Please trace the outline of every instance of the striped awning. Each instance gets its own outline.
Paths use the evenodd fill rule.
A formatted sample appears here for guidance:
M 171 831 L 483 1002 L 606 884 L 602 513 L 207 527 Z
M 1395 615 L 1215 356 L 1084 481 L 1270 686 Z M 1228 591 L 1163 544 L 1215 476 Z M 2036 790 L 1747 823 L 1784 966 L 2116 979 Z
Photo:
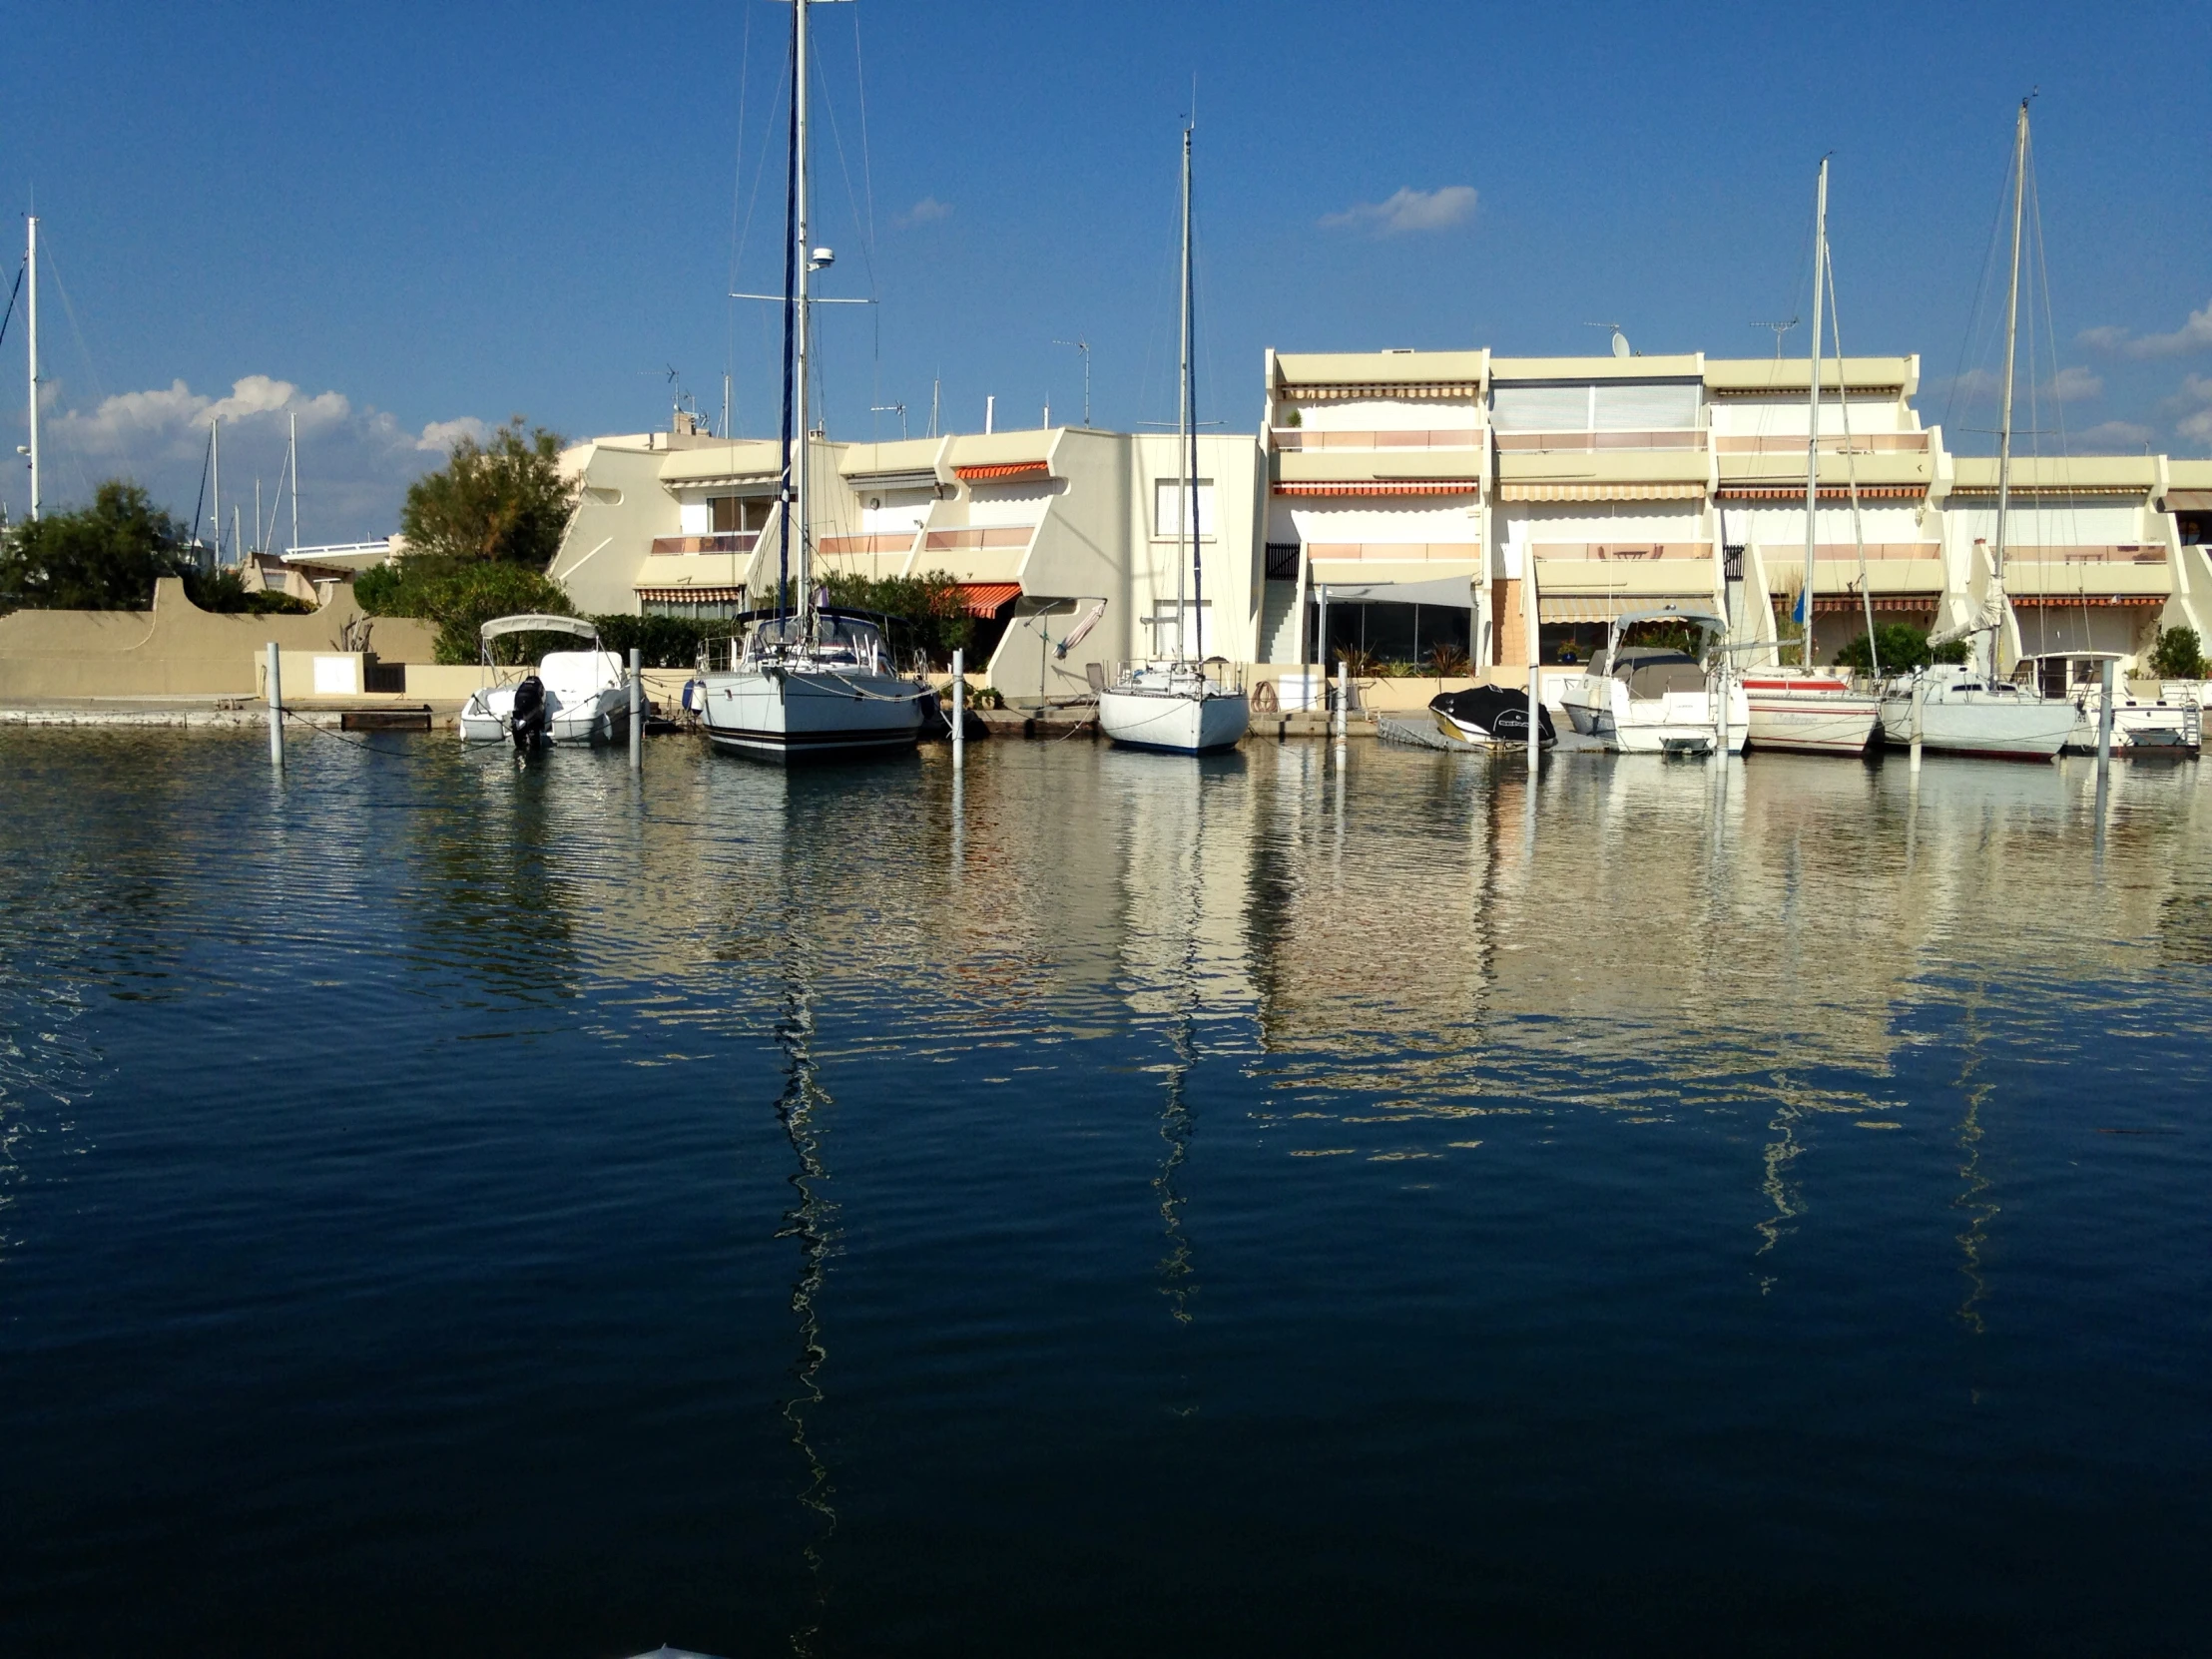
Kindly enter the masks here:
M 2153 486 L 2147 483 L 2120 484 L 2013 483 L 2007 491 L 2011 500 L 2027 500 L 2042 497 L 2073 497 L 2078 496 L 2143 498 L 2152 492 Z M 1975 483 L 1954 484 L 1948 493 L 1953 497 L 1985 497 L 1993 500 L 1999 493 L 1995 483 Z
M 641 587 L 633 590 L 641 601 L 661 603 L 703 604 L 726 604 L 741 602 L 747 593 L 743 586 L 687 586 L 676 587 Z
M 1705 484 L 1693 481 L 1667 482 L 1535 482 L 1502 484 L 1497 492 L 1500 499 L 1507 502 L 1565 502 L 1633 500 L 1702 500 L 1706 492 Z
M 1574 623 L 1605 622 L 1617 615 L 1634 612 L 1674 609 L 1693 614 L 1705 614 L 1715 609 L 1711 594 L 1656 595 L 1634 594 L 1549 594 L 1538 592 L 1539 623 Z
M 1717 489 L 1717 498 L 1724 500 L 1749 500 L 1782 502 L 1803 501 L 1806 491 L 1803 485 L 1733 485 L 1724 483 Z M 1856 493 L 1861 500 L 1919 500 L 1927 495 L 1926 485 L 1861 485 Z M 1852 493 L 1848 485 L 1821 484 L 1817 493 L 1820 501 L 1846 501 Z
M 2123 607 L 2146 608 L 2163 607 L 2168 596 L 2156 594 L 2122 594 L 2077 593 L 2073 594 L 2006 595 L 2014 609 L 2036 608 Z
M 959 598 L 963 608 L 970 614 L 988 619 L 995 618 L 1004 607 L 1020 596 L 1022 589 L 1019 583 L 1006 582 L 1002 583 L 964 583 L 958 585 Z
M 1476 493 L 1480 487 L 1477 479 L 1451 479 L 1348 481 L 1306 481 L 1278 482 L 1272 487 L 1276 495 L 1299 497 L 1389 496 L 1428 496 Z
M 1933 614 L 1938 607 L 1940 595 L 1931 593 L 1878 593 L 1872 596 L 1872 609 L 1878 613 Z M 1853 593 L 1844 595 L 1815 596 L 1813 606 L 1814 614 L 1863 614 L 1869 603 L 1861 594 Z
M 2212 490 L 2188 489 L 2170 489 L 2165 496 L 2166 510 L 2174 512 L 2201 512 L 2212 511 Z
M 1042 460 L 1020 462 L 955 466 L 953 470 L 957 479 L 969 482 L 996 482 L 1027 478 L 1042 478 L 1049 475 L 1049 464 Z
M 1294 400 L 1384 398 L 1397 400 L 1480 399 L 1481 387 L 1477 381 L 1440 381 L 1436 382 L 1356 382 L 1283 385 L 1278 390 L 1278 397 Z

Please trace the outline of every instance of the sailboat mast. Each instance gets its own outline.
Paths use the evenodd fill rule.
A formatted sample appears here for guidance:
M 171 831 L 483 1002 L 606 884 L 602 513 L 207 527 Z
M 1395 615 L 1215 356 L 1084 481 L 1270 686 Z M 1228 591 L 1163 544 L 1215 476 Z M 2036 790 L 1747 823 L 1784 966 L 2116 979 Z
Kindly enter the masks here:
M 2006 616 L 2003 588 L 2013 410 L 2016 337 L 2028 125 L 2028 99 L 2022 98 L 2017 115 L 2014 164 L 2014 211 L 1999 433 L 1999 450 L 1990 611 L 1989 678 L 1993 683 L 1998 673 L 1999 640 Z
M 1809 383 L 1810 389 L 1804 585 L 1802 590 L 1803 628 L 1801 663 L 1809 670 L 1813 665 L 1813 614 L 1817 536 L 1818 464 L 1820 448 L 1820 376 L 1822 349 L 1823 287 L 1826 260 L 1826 217 L 1829 163 L 1825 156 L 1820 165 L 1817 190 L 1812 329 Z
M 296 412 L 291 412 L 289 416 L 289 438 L 288 453 L 290 473 L 291 513 L 291 531 L 289 551 L 295 554 L 299 546 L 297 461 L 296 456 Z
M 797 274 L 794 368 L 795 449 L 792 454 L 793 483 L 798 529 L 799 575 L 806 634 L 814 635 L 814 612 L 807 486 L 810 435 L 808 370 L 811 323 L 809 299 L 812 262 L 809 223 L 808 96 L 809 80 L 809 0 L 795 0 L 794 84 L 794 230 Z
M 1195 430 L 1193 422 L 1191 367 L 1191 180 L 1192 134 L 1188 126 L 1183 136 L 1181 225 L 1180 353 L 1178 396 L 1178 462 L 1181 495 L 1178 514 L 1177 607 L 1177 663 L 1188 662 L 1190 655 L 1187 636 L 1186 573 L 1196 552 L 1195 513 Z M 1186 533 L 1190 542 L 1190 554 L 1185 553 Z
M 30 516 L 35 521 L 41 514 L 38 303 L 37 236 L 39 221 L 35 215 L 27 219 L 27 329 Z
M 221 566 L 224 535 L 221 511 L 220 440 L 220 414 L 211 418 L 211 462 L 213 477 L 213 497 L 211 511 L 211 522 L 215 543 L 215 562 Z

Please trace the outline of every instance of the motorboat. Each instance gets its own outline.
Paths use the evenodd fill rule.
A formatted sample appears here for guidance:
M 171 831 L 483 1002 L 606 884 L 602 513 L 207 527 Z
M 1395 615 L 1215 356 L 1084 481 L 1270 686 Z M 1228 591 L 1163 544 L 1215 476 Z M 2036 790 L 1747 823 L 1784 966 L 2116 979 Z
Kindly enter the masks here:
M 1529 698 L 1527 692 L 1490 685 L 1478 685 L 1461 691 L 1440 693 L 1427 704 L 1439 735 L 1454 748 L 1525 750 L 1527 746 Z M 1539 751 L 1553 748 L 1558 738 L 1549 712 L 1539 701 L 1537 708 Z
M 935 701 L 927 685 L 896 670 L 884 639 L 881 618 L 831 607 L 811 607 L 786 614 L 752 613 L 735 620 L 752 625 L 731 646 L 733 660 L 722 670 L 704 669 L 697 678 L 700 728 L 718 750 L 768 761 L 905 750 L 916 744 Z
M 2111 741 L 2112 753 L 2125 757 L 2182 758 L 2195 756 L 2201 748 L 2201 708 L 2192 700 L 2168 697 L 2162 686 L 2159 698 L 2145 701 L 2126 692 L 2117 670 L 2121 655 L 2108 652 L 2042 653 L 2022 659 L 2014 674 L 2015 681 L 2032 686 L 2045 698 L 2059 697 L 2071 702 L 2078 714 L 2061 752 L 2092 755 L 2097 751 L 2103 704 L 2102 665 L 2114 663 L 2115 679 Z
M 1204 617 L 1195 446 L 1198 427 L 1193 339 L 1192 132 L 1186 127 L 1182 150 L 1181 332 L 1177 450 L 1179 471 L 1176 534 L 1174 656 L 1159 660 L 1122 665 L 1098 695 L 1098 726 L 1102 734 L 1121 747 L 1193 755 L 1233 748 L 1249 730 L 1250 702 L 1239 671 L 1218 659 L 1202 660 L 1204 632 L 1201 626 L 1199 656 L 1192 655 L 1186 633 L 1194 609 Z
M 1708 646 L 1727 630 L 1726 620 L 1715 614 L 1665 609 L 1623 613 L 1610 621 L 1606 648 L 1595 656 L 1587 672 L 1562 681 L 1560 702 L 1575 731 L 1621 753 L 1704 755 L 1720 750 L 1741 754 L 1748 728 L 1748 703 L 1743 685 Z M 1700 635 L 1698 655 L 1667 646 L 1629 646 L 1622 643 L 1639 624 L 1686 623 Z
M 555 743 L 594 743 L 614 740 L 628 718 L 630 684 L 621 658 L 604 648 L 595 625 L 578 617 L 530 613 L 491 619 L 480 628 L 482 663 L 490 676 L 512 675 L 473 692 L 461 712 L 458 731 L 465 742 L 498 742 L 513 736 L 518 692 L 526 680 L 536 680 L 542 695 L 543 737 Z M 521 668 L 503 669 L 493 663 L 493 641 L 518 633 L 562 633 L 590 640 L 590 649 L 545 653 L 533 673 Z M 538 700 L 532 698 L 532 717 L 538 715 Z
M 2007 681 L 1991 682 L 1976 665 L 1937 664 L 1888 682 L 1880 701 L 1883 738 L 1891 747 L 1909 747 L 1917 738 L 1927 752 L 2009 760 L 2048 760 L 2056 757 L 2074 730 L 2079 713 L 2071 700 L 2043 698 L 2028 688 Z
M 1855 689 L 1848 677 L 1828 671 L 1780 667 L 1745 671 L 1740 678 L 1747 705 L 1749 747 L 1753 749 L 1856 756 L 1865 754 L 1874 743 L 1880 720 L 1880 697 Z

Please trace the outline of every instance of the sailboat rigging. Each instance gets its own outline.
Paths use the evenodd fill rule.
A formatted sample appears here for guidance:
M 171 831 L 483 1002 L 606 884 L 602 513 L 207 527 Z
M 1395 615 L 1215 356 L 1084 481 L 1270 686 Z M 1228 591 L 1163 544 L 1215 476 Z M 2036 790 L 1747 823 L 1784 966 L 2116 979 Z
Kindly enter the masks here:
M 1125 747 L 1189 754 L 1233 748 L 1246 735 L 1250 717 L 1249 701 L 1239 678 L 1222 664 L 1219 679 L 1202 659 L 1205 645 L 1195 365 L 1192 347 L 1195 288 L 1192 231 L 1192 127 L 1187 125 L 1182 136 L 1180 366 L 1178 393 L 1174 658 L 1126 665 L 1099 697 L 1099 726 L 1108 738 Z M 1191 650 L 1190 625 L 1194 609 L 1200 619 L 1197 655 Z
M 736 619 L 750 625 L 725 668 L 702 673 L 702 728 L 717 750 L 767 760 L 880 752 L 910 747 L 920 735 L 932 695 L 925 684 L 895 669 L 878 619 L 828 605 L 813 581 L 809 478 L 813 424 L 809 412 L 812 310 L 818 301 L 811 292 L 813 275 L 832 264 L 830 250 L 811 246 L 809 151 L 809 11 L 816 0 L 794 0 L 783 292 L 784 326 L 778 580 L 775 603 Z

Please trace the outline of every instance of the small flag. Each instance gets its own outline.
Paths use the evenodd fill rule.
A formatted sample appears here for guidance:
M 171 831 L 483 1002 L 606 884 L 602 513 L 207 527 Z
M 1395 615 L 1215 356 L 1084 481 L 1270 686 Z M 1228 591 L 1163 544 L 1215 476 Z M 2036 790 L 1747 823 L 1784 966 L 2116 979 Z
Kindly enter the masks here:
M 1802 626 L 1808 621 L 1809 609 L 1809 588 L 1801 590 L 1797 600 L 1794 612 L 1794 620 Z

